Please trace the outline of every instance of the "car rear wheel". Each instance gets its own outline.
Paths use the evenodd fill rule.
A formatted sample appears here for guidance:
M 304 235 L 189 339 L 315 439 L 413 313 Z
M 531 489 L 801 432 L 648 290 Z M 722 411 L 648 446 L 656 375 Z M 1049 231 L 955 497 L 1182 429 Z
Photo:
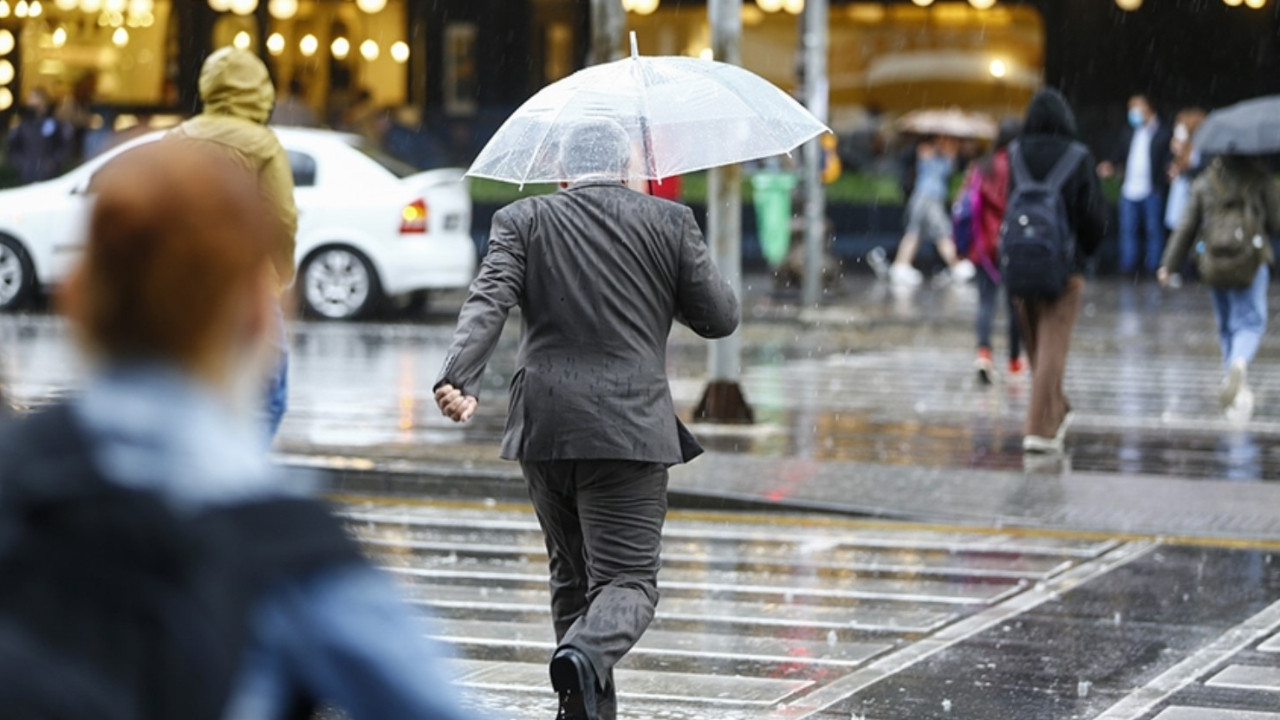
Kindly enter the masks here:
M 20 242 L 8 237 L 0 236 L 0 310 L 10 310 L 22 307 L 31 297 L 35 283 L 34 271 L 28 256 Z
M 355 319 L 364 316 L 376 305 L 381 295 L 378 278 L 369 261 L 358 251 L 345 247 L 328 247 L 315 252 L 305 261 L 301 274 L 301 298 L 306 312 L 322 318 L 337 320 Z

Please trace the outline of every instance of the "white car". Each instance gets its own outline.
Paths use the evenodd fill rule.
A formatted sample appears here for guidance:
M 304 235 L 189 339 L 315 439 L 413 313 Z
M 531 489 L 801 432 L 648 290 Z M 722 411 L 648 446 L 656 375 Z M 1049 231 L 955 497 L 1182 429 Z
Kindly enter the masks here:
M 471 235 L 471 202 L 463 170 L 441 169 L 422 172 L 368 147 L 360 137 L 323 130 L 274 128 L 292 163 L 299 220 L 297 237 L 298 295 L 305 311 L 325 318 L 344 319 L 360 317 L 391 299 L 422 299 L 429 290 L 467 287 L 476 272 L 477 258 Z M 82 250 L 86 203 L 83 194 L 94 172 L 114 155 L 163 136 L 159 131 L 128 141 L 58 178 L 0 192 L 0 311 L 19 306 L 39 290 L 54 286 L 65 277 Z

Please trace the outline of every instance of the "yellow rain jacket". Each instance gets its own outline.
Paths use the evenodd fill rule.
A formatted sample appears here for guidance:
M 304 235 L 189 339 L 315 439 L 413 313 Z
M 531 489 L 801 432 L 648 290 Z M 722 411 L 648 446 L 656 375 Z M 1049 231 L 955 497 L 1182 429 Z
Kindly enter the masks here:
M 294 199 L 292 174 L 287 154 L 274 133 L 266 125 L 274 106 L 275 92 L 266 65 L 252 53 L 231 48 L 223 48 L 210 55 L 204 63 L 199 80 L 199 92 L 205 107 L 201 114 L 186 121 L 170 132 L 171 136 L 214 143 L 224 147 L 256 173 L 260 180 L 262 191 L 281 221 L 278 239 L 272 243 L 271 256 L 281 292 L 293 281 L 295 241 L 298 215 Z

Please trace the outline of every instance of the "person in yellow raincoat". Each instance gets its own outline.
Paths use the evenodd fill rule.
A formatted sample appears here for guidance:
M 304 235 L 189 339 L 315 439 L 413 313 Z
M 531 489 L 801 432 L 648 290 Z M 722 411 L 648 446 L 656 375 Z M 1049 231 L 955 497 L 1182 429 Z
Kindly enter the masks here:
M 246 165 L 259 180 L 261 191 L 278 220 L 269 251 L 275 275 L 277 293 L 282 294 L 293 282 L 295 270 L 294 256 L 298 214 L 293 195 L 294 187 L 288 156 L 275 134 L 267 125 L 275 102 L 275 90 L 265 64 L 253 53 L 229 47 L 217 50 L 206 59 L 199 78 L 199 93 L 204 106 L 202 112 L 169 132 L 173 136 L 211 143 Z M 270 437 L 274 437 L 287 406 L 287 379 L 288 355 L 283 316 L 279 313 L 279 366 L 268 383 L 265 412 Z

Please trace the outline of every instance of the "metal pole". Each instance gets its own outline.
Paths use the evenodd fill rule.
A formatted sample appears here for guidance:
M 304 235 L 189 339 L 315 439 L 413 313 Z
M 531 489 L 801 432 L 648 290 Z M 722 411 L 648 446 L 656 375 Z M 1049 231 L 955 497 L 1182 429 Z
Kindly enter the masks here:
M 601 64 L 621 59 L 623 55 L 622 50 L 622 40 L 625 27 L 625 13 L 620 0 L 591 0 L 591 40 L 588 64 L 593 65 Z
M 825 252 L 826 229 L 825 216 L 825 191 L 821 178 L 822 154 L 821 138 L 815 138 L 804 147 L 805 181 L 804 215 L 805 219 L 805 258 L 802 288 L 804 305 L 812 307 L 819 304 L 822 297 L 822 269 Z M 805 102 L 810 112 L 825 124 L 828 116 L 829 88 L 827 65 L 828 45 L 828 0 L 805 0 L 803 43 L 804 48 Z
M 742 298 L 741 259 L 741 169 L 737 164 L 711 170 L 709 174 L 707 229 L 713 255 L 718 267 L 738 297 Z M 754 415 L 743 396 L 739 382 L 741 365 L 741 340 L 739 332 L 710 344 L 708 358 L 709 384 L 694 416 L 701 420 L 726 423 L 751 423 Z M 740 43 L 742 31 L 741 14 L 742 0 L 708 0 L 709 23 L 711 30 L 711 49 L 715 60 L 736 65 L 741 65 Z

